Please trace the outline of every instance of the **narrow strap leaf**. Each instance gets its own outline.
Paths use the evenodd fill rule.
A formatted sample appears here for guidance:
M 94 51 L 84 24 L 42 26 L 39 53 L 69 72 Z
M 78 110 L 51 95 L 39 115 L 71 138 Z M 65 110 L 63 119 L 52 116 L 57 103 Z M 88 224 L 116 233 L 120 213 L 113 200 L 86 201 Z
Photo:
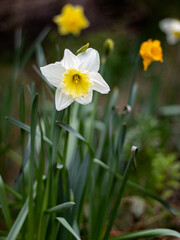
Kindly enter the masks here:
M 59 205 L 58 205 L 46 210 L 47 213 L 55 213 L 53 212 L 58 213 L 59 213 L 64 211 L 68 209 L 74 205 L 75 205 L 75 202 L 66 202 L 64 203 L 63 203 Z
M 176 215 L 175 211 L 174 210 L 169 204 L 154 193 L 153 193 L 147 189 L 129 180 L 127 181 L 127 185 L 136 189 L 150 197 L 159 202 L 168 210 L 174 215 Z M 98 164 L 100 166 L 106 170 L 112 172 L 115 176 L 115 177 L 121 181 L 122 181 L 122 176 L 119 174 L 110 169 L 110 167 L 98 159 L 94 159 L 94 163 Z
M 180 238 L 180 233 L 174 230 L 168 229 L 158 228 L 160 229 L 153 229 L 140 231 L 127 234 L 124 234 L 120 236 L 116 237 L 111 237 L 110 240 L 126 240 L 131 239 L 129 240 L 140 238 L 148 238 L 152 237 L 167 236 L 171 236 L 175 237 Z
M 10 214 L 8 204 L 7 198 L 6 196 L 4 183 L 2 178 L 0 174 L 0 202 L 2 206 L 2 210 L 6 223 L 9 229 L 11 227 L 12 223 Z
M 95 155 L 94 151 L 91 146 L 81 134 L 75 130 L 70 126 L 64 123 L 60 122 L 57 121 L 57 123 L 56 121 L 57 125 L 61 127 L 67 131 L 72 134 L 76 137 L 81 140 L 88 146 L 90 151 L 91 151 L 93 155 Z
M 66 220 L 66 219 L 59 217 L 55 219 L 57 219 L 71 234 L 78 240 L 82 240 L 80 238 L 72 228 Z
M 16 198 L 21 201 L 22 200 L 22 196 L 17 192 L 6 184 L 4 184 L 5 189 L 12 195 Z
M 17 237 L 25 220 L 27 216 L 28 211 L 28 207 L 29 199 L 27 199 L 17 217 L 6 239 L 7 240 L 15 240 Z
M 76 137 L 85 142 L 86 142 L 85 138 L 79 133 L 76 131 L 70 126 L 64 123 L 60 122 L 56 122 L 58 126 L 62 127 L 64 129 L 72 134 Z
M 125 187 L 126 186 L 129 175 L 133 162 L 135 162 L 135 156 L 137 152 L 137 147 L 133 146 L 132 147 L 131 152 L 131 156 L 125 169 L 120 186 L 119 192 L 113 208 L 110 216 L 110 220 L 109 220 L 105 234 L 103 240 L 109 239 L 108 238 L 114 221 L 120 204 L 124 191 Z
M 18 120 L 14 118 L 10 117 L 8 117 L 7 115 L 6 120 L 15 125 L 19 127 L 29 133 L 30 133 L 31 129 L 30 126 L 29 126 Z M 43 136 L 44 141 L 51 145 L 52 145 L 52 141 L 48 138 L 45 136 Z M 37 131 L 36 133 L 39 137 L 41 135 L 40 132 Z

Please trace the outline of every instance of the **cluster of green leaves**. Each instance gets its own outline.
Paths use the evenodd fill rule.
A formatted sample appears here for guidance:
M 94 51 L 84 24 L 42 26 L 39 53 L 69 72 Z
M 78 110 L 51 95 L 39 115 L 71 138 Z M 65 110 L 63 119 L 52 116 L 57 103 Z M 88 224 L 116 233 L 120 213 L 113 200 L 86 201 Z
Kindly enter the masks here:
M 143 183 L 143 185 L 155 192 L 162 195 L 166 199 L 172 196 L 173 190 L 178 189 L 179 185 L 179 176 L 180 164 L 175 153 L 167 153 L 167 147 L 169 142 L 170 134 L 170 130 L 168 127 L 169 122 L 167 122 L 163 118 L 163 122 L 157 119 L 151 115 L 142 115 L 136 119 L 133 125 L 129 130 L 125 143 L 126 147 L 133 143 L 135 143 L 141 151 L 139 158 L 139 167 L 133 179 Z M 137 175 L 138 179 L 135 179 Z
M 172 196 L 173 190 L 178 189 L 179 185 L 179 180 L 180 178 L 179 173 L 180 169 L 180 165 L 175 154 L 169 154 L 157 153 L 153 159 L 152 157 L 152 166 L 151 179 L 152 177 L 154 183 L 157 183 L 154 185 L 156 190 L 162 195 L 164 199 L 166 199 Z
M 35 70 L 46 84 L 42 86 L 41 100 L 39 105 L 39 98 L 34 85 L 28 87 L 31 98 L 31 120 L 28 126 L 25 121 L 26 107 L 24 89 L 20 90 L 20 120 L 6 116 L 7 121 L 20 128 L 21 132 L 20 144 L 21 148 L 21 167 L 14 188 L 9 188 L 0 177 L 0 203 L 7 229 L 0 232 L 1 238 L 12 240 L 19 239 L 28 240 L 37 239 L 41 240 L 70 239 L 92 239 L 102 240 L 113 239 L 135 239 L 141 237 L 145 238 L 156 236 L 169 235 L 180 237 L 178 232 L 167 229 L 155 229 L 126 234 L 112 239 L 110 235 L 125 189 L 129 186 L 161 203 L 164 207 L 173 212 L 172 208 L 162 199 L 147 189 L 133 182 L 128 180 L 134 162 L 138 147 L 132 146 L 129 161 L 124 153 L 124 145 L 126 137 L 126 131 L 129 124 L 129 118 L 138 86 L 134 83 L 138 65 L 138 58 L 132 80 L 128 103 L 125 109 L 119 114 L 115 107 L 119 94 L 118 90 L 111 91 L 104 104 L 99 104 L 99 96 L 95 93 L 93 102 L 86 106 L 81 106 L 75 103 L 68 109 L 58 112 L 54 108 L 54 89 L 40 73 L 39 67 L 46 64 L 43 48 L 38 42 L 36 46 L 38 67 L 34 66 Z M 7 199 L 6 190 L 12 196 Z M 50 97 L 52 101 L 47 105 Z

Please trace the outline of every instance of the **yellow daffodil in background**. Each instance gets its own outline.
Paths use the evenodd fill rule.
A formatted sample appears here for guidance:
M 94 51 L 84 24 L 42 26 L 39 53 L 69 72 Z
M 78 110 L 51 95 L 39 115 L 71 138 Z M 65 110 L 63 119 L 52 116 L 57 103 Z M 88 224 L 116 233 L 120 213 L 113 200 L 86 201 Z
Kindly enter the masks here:
M 100 63 L 99 53 L 94 49 L 88 48 L 85 52 L 81 53 L 76 56 L 69 50 L 65 48 L 63 59 L 59 62 L 53 63 L 40 68 L 42 73 L 52 85 L 56 87 L 55 100 L 56 109 L 59 111 L 69 106 L 73 102 L 75 101 L 81 104 L 87 104 L 91 102 L 93 94 L 93 89 L 103 94 L 107 94 L 110 90 L 109 86 L 98 72 L 99 71 Z
M 54 17 L 53 20 L 58 26 L 58 30 L 60 34 L 65 35 L 71 33 L 75 35 L 79 35 L 82 29 L 84 29 L 88 27 L 89 26 L 89 22 L 85 16 L 84 15 L 84 11 L 83 7 L 78 5 L 76 6 L 70 5 L 72 4 L 66 4 L 62 9 L 62 13 Z
M 166 38 L 168 43 L 172 45 L 173 44 L 178 43 L 176 42 L 180 41 L 180 20 L 172 18 L 167 18 L 165 19 L 164 19 L 159 22 L 159 26 L 162 31 L 166 33 Z
M 140 56 L 141 56 L 143 60 L 144 70 L 147 70 L 148 66 L 154 61 L 158 61 L 163 62 L 163 55 L 160 41 L 158 40 L 151 41 L 153 40 L 151 39 L 149 39 L 141 44 L 140 51 Z

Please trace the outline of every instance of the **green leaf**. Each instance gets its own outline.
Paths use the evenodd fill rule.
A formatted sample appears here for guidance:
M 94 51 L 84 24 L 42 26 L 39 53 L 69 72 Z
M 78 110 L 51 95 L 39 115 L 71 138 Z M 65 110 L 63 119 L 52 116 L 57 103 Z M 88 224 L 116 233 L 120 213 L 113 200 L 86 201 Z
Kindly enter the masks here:
M 71 234 L 78 240 L 82 240 L 80 238 L 72 228 L 69 224 L 64 218 L 59 217 L 55 219 L 57 219 Z
M 8 203 L 5 191 L 5 188 L 2 177 L 1 176 L 0 174 L 0 201 L 2 206 L 2 210 L 6 223 L 9 229 L 11 227 L 12 223 L 10 214 L 9 210 Z
M 108 224 L 106 230 L 103 240 L 109 239 L 108 238 L 113 225 L 115 218 L 117 214 L 118 209 L 123 195 L 125 188 L 129 175 L 132 165 L 135 161 L 135 156 L 137 152 L 137 148 L 138 147 L 132 146 L 131 151 L 131 156 L 128 162 L 123 175 L 119 190 L 118 195 L 111 213 Z
M 33 64 L 33 68 L 35 71 L 42 79 L 54 93 L 55 91 L 55 87 L 51 84 L 49 82 L 44 76 L 45 75 L 42 75 L 41 71 L 34 65 Z
M 63 120 L 65 115 L 66 110 L 62 110 L 64 111 L 56 111 L 55 114 L 53 128 L 53 143 L 52 156 L 51 163 L 52 165 L 56 163 L 56 161 L 58 150 L 58 146 L 60 138 L 61 129 L 59 129 L 57 125 L 54 123 L 58 121 L 55 120 L 58 119 Z
M 22 196 L 20 194 L 10 187 L 8 185 L 4 184 L 5 188 L 8 192 L 19 200 L 21 201 L 22 200 Z
M 155 200 L 159 202 L 174 215 L 176 215 L 176 214 L 170 205 L 165 201 L 155 194 L 141 186 L 129 180 L 127 181 L 127 185 L 134 188 L 138 190 L 144 194 L 145 194 Z M 122 176 L 120 174 L 116 173 L 112 170 L 111 171 L 110 167 L 98 159 L 94 159 L 93 161 L 100 166 L 106 170 L 110 171 L 111 172 L 115 175 L 115 177 L 121 181 L 122 181 Z
M 115 88 L 109 98 L 108 105 L 107 103 L 104 119 L 105 127 L 103 131 L 101 132 L 100 137 L 99 144 L 98 142 L 97 154 L 96 153 L 97 158 L 101 158 L 102 152 L 103 152 L 104 144 L 106 138 L 107 132 L 110 113 L 111 113 L 112 109 L 115 105 L 118 97 L 119 91 Z
M 64 123 L 60 122 L 56 122 L 58 126 L 62 127 L 64 129 L 75 136 L 76 137 L 85 142 L 86 142 L 85 138 L 79 133 L 76 131 L 70 126 Z
M 9 117 L 6 117 L 6 120 L 15 125 L 28 132 L 30 132 L 30 127 L 22 122 L 13 118 Z
M 43 177 L 45 162 L 45 153 L 44 148 L 43 133 L 40 119 L 40 115 L 39 117 L 39 124 L 41 135 L 41 147 L 40 151 L 39 162 L 37 174 L 37 193 L 36 200 L 35 211 L 35 215 L 36 223 L 39 224 L 41 215 L 43 208 L 42 210 L 43 205 L 42 202 L 45 196 L 44 195 L 44 190 Z
M 47 64 L 46 61 L 44 51 L 40 43 L 38 45 L 37 43 L 36 50 L 36 55 L 39 68 L 40 67 L 41 67 Z
M 25 101 L 24 92 L 24 88 L 25 87 L 21 86 L 20 93 L 20 119 L 24 124 L 25 120 Z M 25 132 L 22 128 L 21 130 L 21 147 L 22 157 L 24 156 L 24 152 L 25 138 Z
M 16 240 L 17 237 L 25 220 L 27 216 L 28 211 L 28 207 L 29 199 L 27 199 L 17 217 L 6 239 L 7 240 Z
M 59 213 L 64 211 L 68 209 L 74 205 L 76 204 L 73 202 L 67 202 L 63 203 L 59 205 L 53 207 L 49 209 L 48 208 L 46 212 L 49 213 L 55 213 L 53 212 Z
M 155 194 L 141 186 L 131 181 L 127 181 L 129 182 L 127 184 L 131 187 L 135 188 L 141 192 L 145 194 L 155 200 L 162 204 L 163 206 L 171 212 L 171 214 L 176 215 L 176 214 L 173 208 L 165 201 Z
M 176 116 L 180 115 L 180 105 L 171 105 L 167 106 L 164 106 L 160 108 L 160 113 L 165 116 Z
M 19 127 L 27 132 L 31 133 L 30 132 L 31 130 L 30 126 L 27 125 L 18 120 L 17 120 L 14 118 L 10 117 L 6 117 L 6 120 L 15 125 Z M 44 141 L 51 145 L 52 145 L 52 141 L 48 138 L 45 136 L 43 136 Z M 39 137 L 41 135 L 40 132 L 37 131 L 36 133 Z
M 159 229 L 155 229 L 145 230 L 140 231 L 127 234 L 124 234 L 120 236 L 116 237 L 111 237 L 110 240 L 126 240 L 131 239 L 129 240 L 140 238 L 148 238 L 152 237 L 167 236 L 171 236 L 175 237 L 180 238 L 180 233 L 176 231 L 170 229 L 166 229 L 160 228 Z
M 30 58 L 35 50 L 37 45 L 43 41 L 43 40 L 46 36 L 50 30 L 50 27 L 45 27 L 40 33 L 37 38 L 34 42 L 30 48 L 29 47 L 22 59 L 20 69 L 23 69 L 28 62 Z
M 31 240 L 31 233 L 33 236 L 34 232 L 34 214 L 35 216 L 34 208 L 33 203 L 34 205 L 33 194 L 33 187 L 35 179 L 35 173 L 36 155 L 36 147 L 35 149 L 36 141 L 35 142 L 36 134 L 37 120 L 38 112 L 38 95 L 36 94 L 33 99 L 32 105 L 31 116 L 31 153 L 29 161 L 29 165 L 28 182 L 28 186 L 29 204 L 28 223 L 28 239 Z
M 81 140 L 88 146 L 90 151 L 91 151 L 93 155 L 95 155 L 94 151 L 91 146 L 82 135 L 75 130 L 70 126 L 64 123 L 56 121 L 57 125 L 61 127 L 67 131 L 72 134 L 76 137 Z
M 131 81 L 130 90 L 128 100 L 128 105 L 132 106 L 131 107 L 133 106 L 137 91 L 138 86 L 135 82 L 136 77 L 138 70 L 140 59 L 140 55 L 138 54 L 136 59 L 133 75 Z

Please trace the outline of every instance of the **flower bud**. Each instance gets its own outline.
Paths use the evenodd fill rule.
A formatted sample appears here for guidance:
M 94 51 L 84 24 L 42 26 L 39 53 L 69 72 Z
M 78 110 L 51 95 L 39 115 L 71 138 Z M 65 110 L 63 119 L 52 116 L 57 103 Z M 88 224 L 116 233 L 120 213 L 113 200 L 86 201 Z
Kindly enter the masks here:
M 111 39 L 109 38 L 105 40 L 104 45 L 104 53 L 105 57 L 108 57 L 111 52 L 113 51 L 114 47 L 114 41 Z
M 77 50 L 76 55 L 77 55 L 86 51 L 89 47 L 89 43 L 86 44 L 79 49 Z

